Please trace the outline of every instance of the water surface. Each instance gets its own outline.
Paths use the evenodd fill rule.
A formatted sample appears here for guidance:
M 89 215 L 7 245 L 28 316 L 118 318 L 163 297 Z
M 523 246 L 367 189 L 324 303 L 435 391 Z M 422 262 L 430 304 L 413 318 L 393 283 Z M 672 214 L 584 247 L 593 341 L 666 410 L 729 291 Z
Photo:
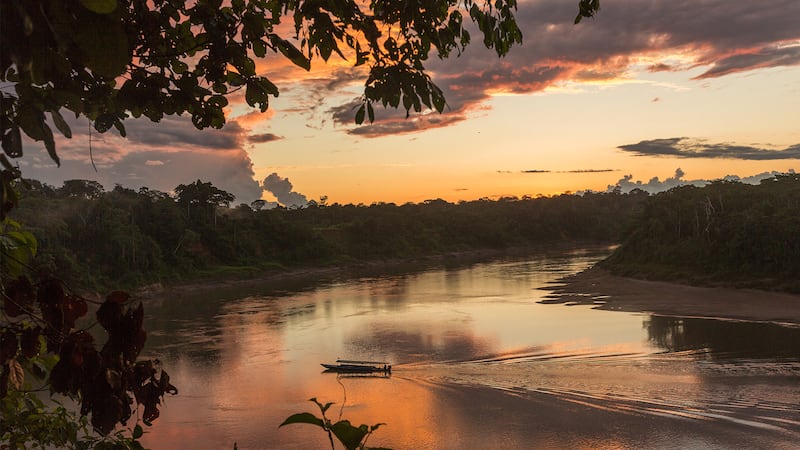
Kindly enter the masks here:
M 658 447 L 663 448 L 754 446 L 790 446 L 800 435 L 800 329 L 771 324 L 652 316 L 594 309 L 589 305 L 542 305 L 557 278 L 585 269 L 605 254 L 589 251 L 578 251 L 523 259 L 500 260 L 453 268 L 435 268 L 392 275 L 267 286 L 250 293 L 231 293 L 158 299 L 146 305 L 149 338 L 146 352 L 162 359 L 181 395 L 167 398 L 161 415 L 144 439 L 152 448 L 194 448 L 201 449 L 242 448 L 326 448 L 327 436 L 308 425 L 277 428 L 288 415 L 304 411 L 318 413 L 309 398 L 337 402 L 327 414 L 336 421 L 340 416 L 358 424 L 387 423 L 370 438 L 370 445 L 404 448 Z M 395 364 L 391 377 L 345 377 L 324 373 L 318 364 L 339 358 L 389 360 Z

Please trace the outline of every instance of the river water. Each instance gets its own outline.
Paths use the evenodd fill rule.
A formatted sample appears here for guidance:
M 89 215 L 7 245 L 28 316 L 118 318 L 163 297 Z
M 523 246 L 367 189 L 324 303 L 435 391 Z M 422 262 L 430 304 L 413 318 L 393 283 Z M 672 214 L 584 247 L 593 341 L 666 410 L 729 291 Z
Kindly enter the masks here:
M 558 278 L 586 269 L 606 253 L 586 250 L 450 267 L 435 267 L 384 276 L 358 276 L 274 283 L 260 287 L 157 299 L 146 302 L 147 356 L 160 358 L 181 394 L 166 398 L 160 416 L 142 440 L 151 448 L 233 449 L 292 448 L 331 448 L 325 433 L 309 425 L 277 426 L 292 413 L 320 412 L 309 398 L 335 403 L 326 413 L 333 421 L 343 418 L 357 424 L 386 423 L 369 438 L 368 445 L 403 448 L 791 448 L 800 442 L 800 328 L 773 324 L 666 317 L 593 309 L 591 305 L 544 304 Z M 324 373 L 320 364 L 337 358 L 390 360 L 394 366 L 390 377 L 350 377 Z

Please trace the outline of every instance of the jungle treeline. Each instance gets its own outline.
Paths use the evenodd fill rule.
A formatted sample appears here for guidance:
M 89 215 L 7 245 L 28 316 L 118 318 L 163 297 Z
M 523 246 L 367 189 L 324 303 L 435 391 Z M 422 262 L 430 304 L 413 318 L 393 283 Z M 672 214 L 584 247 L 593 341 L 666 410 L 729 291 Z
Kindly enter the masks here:
M 719 285 L 800 292 L 800 174 L 781 174 L 764 180 L 758 185 L 724 181 L 715 181 L 703 187 L 685 186 L 651 196 L 644 201 L 637 216 L 623 238 L 622 244 L 602 265 L 616 274 L 644 278 L 679 281 L 692 284 Z
M 156 282 L 257 276 L 267 270 L 336 266 L 386 260 L 402 260 L 482 250 L 523 252 L 553 245 L 622 244 L 600 265 L 619 275 L 710 285 L 726 285 L 800 292 L 800 174 L 782 174 L 755 185 L 719 180 L 702 187 L 682 186 L 652 196 L 638 189 L 626 194 L 617 192 L 450 202 L 439 199 L 407 204 L 377 203 L 365 206 L 311 201 L 306 207 L 263 209 L 264 201 L 232 206 L 234 196 L 204 181 L 178 185 L 172 194 L 144 188 L 134 190 L 118 185 L 108 192 L 97 182 L 70 179 L 59 189 L 31 179 L 20 185 L 20 204 L 11 217 L 36 235 L 39 244 L 34 270 L 54 274 L 82 290 L 130 289 Z
M 34 269 L 54 274 L 82 290 L 128 289 L 156 282 L 167 282 L 202 277 L 256 276 L 266 270 L 341 265 L 380 260 L 408 259 L 476 250 L 516 250 L 558 244 L 609 244 L 618 242 L 624 229 L 648 195 L 640 191 L 631 194 L 599 193 L 529 198 L 507 198 L 450 203 L 439 199 L 407 204 L 378 203 L 369 205 L 310 203 L 307 207 L 263 209 L 264 201 L 230 207 L 234 197 L 206 182 L 199 181 L 179 186 L 170 194 L 146 188 L 134 190 L 118 185 L 108 192 L 97 182 L 71 179 L 58 188 L 31 179 L 19 185 L 20 203 L 12 218 L 34 233 L 39 243 Z

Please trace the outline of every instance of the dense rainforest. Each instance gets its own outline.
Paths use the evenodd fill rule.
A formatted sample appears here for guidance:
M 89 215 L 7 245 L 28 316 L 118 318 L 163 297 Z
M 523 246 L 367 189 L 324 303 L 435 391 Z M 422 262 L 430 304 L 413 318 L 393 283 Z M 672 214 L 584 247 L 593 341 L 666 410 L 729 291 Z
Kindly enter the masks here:
M 709 285 L 721 284 L 742 287 L 800 292 L 800 175 L 792 173 L 768 178 L 755 185 L 726 181 L 715 181 L 703 187 L 684 186 L 651 196 L 644 201 L 636 218 L 625 234 L 621 245 L 602 265 L 614 273 L 622 275 Z
M 11 216 L 38 237 L 39 247 L 34 268 L 57 274 L 79 289 L 103 291 L 112 288 L 131 288 L 151 283 L 203 277 L 254 276 L 269 269 L 338 265 L 389 259 L 404 259 L 478 250 L 510 250 L 562 243 L 615 243 L 648 194 L 592 193 L 531 198 L 508 198 L 451 203 L 440 199 L 400 205 L 385 203 L 366 205 L 311 203 L 307 207 L 263 209 L 263 200 L 230 208 L 234 196 L 200 180 L 176 187 L 173 194 L 142 188 L 136 191 L 119 185 L 107 192 L 100 183 L 84 180 L 69 180 L 59 189 L 31 179 L 20 185 L 20 203 Z
M 234 196 L 202 180 L 176 187 L 173 194 L 144 188 L 133 190 L 119 185 L 109 192 L 92 180 L 68 180 L 60 189 L 32 180 L 20 185 L 20 204 L 11 216 L 36 235 L 40 243 L 34 268 L 49 273 L 56 273 L 78 289 L 102 291 L 112 288 L 133 288 L 156 282 L 172 282 L 197 278 L 253 277 L 269 270 L 340 265 L 484 250 L 516 251 L 557 244 L 623 244 L 601 265 L 619 275 L 702 284 L 726 284 L 743 287 L 800 291 L 800 174 L 785 174 L 764 180 L 758 185 L 719 180 L 704 187 L 684 186 L 650 196 L 639 189 L 627 194 L 616 192 L 546 197 L 486 199 L 453 203 L 438 199 L 404 204 L 345 205 L 311 201 L 307 207 L 263 209 L 263 200 L 231 207 Z

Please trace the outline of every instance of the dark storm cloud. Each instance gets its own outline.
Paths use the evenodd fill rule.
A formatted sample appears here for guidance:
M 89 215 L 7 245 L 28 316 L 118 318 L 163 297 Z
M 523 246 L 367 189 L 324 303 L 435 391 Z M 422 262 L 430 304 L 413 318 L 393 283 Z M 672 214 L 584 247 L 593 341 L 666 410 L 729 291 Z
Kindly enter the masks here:
M 667 72 L 674 71 L 678 70 L 678 69 L 670 65 L 663 63 L 658 63 L 650 66 L 646 69 L 650 72 Z
M 271 142 L 283 139 L 283 137 L 272 133 L 261 133 L 263 134 L 249 135 L 247 138 L 248 141 L 252 143 L 264 143 Z
M 712 68 L 697 77 L 697 79 L 709 78 L 722 76 L 730 73 L 757 68 L 788 66 L 800 64 L 800 45 L 797 46 L 783 47 L 762 48 L 750 53 L 735 54 L 721 59 L 715 62 Z
M 695 67 L 707 67 L 706 71 L 695 78 L 709 78 L 756 69 L 800 64 L 800 28 L 797 24 L 800 16 L 800 0 L 731 1 L 727 0 L 605 0 L 598 18 L 573 25 L 576 3 L 562 0 L 541 0 L 521 3 L 515 17 L 523 33 L 523 46 L 515 47 L 505 58 L 499 59 L 493 51 L 482 47 L 477 29 L 470 29 L 474 42 L 459 58 L 433 59 L 426 62 L 436 84 L 441 87 L 447 98 L 448 108 L 443 115 L 451 118 L 438 122 L 427 120 L 417 124 L 405 124 L 405 111 L 376 111 L 377 120 L 372 129 L 361 127 L 351 133 L 376 137 L 384 134 L 405 133 L 452 124 L 465 120 L 470 112 L 481 109 L 492 92 L 533 93 L 565 81 L 587 82 L 612 80 L 628 76 L 632 64 L 641 62 L 640 57 L 679 54 L 690 60 L 677 65 L 672 62 L 654 62 L 646 70 L 679 72 Z M 334 110 L 334 121 L 345 126 L 352 125 L 355 113 L 350 104 Z M 338 77 L 330 82 L 340 83 Z
M 230 122 L 221 130 L 209 129 L 198 131 L 187 118 L 166 118 L 157 124 L 144 120 L 131 119 L 125 121 L 129 139 L 120 137 L 114 130 L 101 134 L 93 131 L 85 119 L 67 118 L 73 133 L 72 139 L 57 137 L 57 152 L 63 164 L 58 168 L 39 143 L 25 141 L 26 155 L 21 163 L 25 176 L 44 181 L 57 186 L 67 179 L 86 179 L 98 181 L 108 189 L 117 184 L 132 188 L 146 187 L 170 192 L 175 186 L 201 179 L 234 194 L 238 201 L 249 202 L 261 197 L 262 190 L 253 178 L 252 162 L 246 152 L 238 146 L 244 142 L 245 130 L 235 122 Z
M 251 161 L 246 152 L 239 150 L 204 152 L 194 151 L 169 151 L 151 150 L 128 153 L 115 160 L 99 165 L 97 172 L 93 169 L 88 158 L 62 159 L 62 165 L 59 169 L 55 165 L 33 164 L 23 166 L 24 176 L 44 181 L 59 187 L 65 179 L 86 179 L 98 181 L 110 190 L 116 184 L 135 189 L 143 186 L 167 192 L 173 190 L 177 185 L 189 183 L 199 179 L 212 182 L 215 186 L 236 195 L 236 202 L 248 203 L 261 197 L 262 190 L 255 180 Z M 32 155 L 34 160 L 46 157 L 42 149 L 41 154 Z
M 716 158 L 750 160 L 769 160 L 796 159 L 800 158 L 800 144 L 796 144 L 780 150 L 775 150 L 750 146 L 725 143 L 712 144 L 705 141 L 691 139 L 684 137 L 647 140 L 634 144 L 621 145 L 617 148 L 623 151 L 631 153 L 637 156 L 670 156 L 684 158 Z
M 102 163 L 115 160 L 132 151 L 139 151 L 151 149 L 179 150 L 186 149 L 215 151 L 220 150 L 231 150 L 240 148 L 245 141 L 246 131 L 235 121 L 230 121 L 221 129 L 208 128 L 198 131 L 193 125 L 190 118 L 181 116 L 165 117 L 159 122 L 154 122 L 144 118 L 129 118 L 123 122 L 127 137 L 122 139 L 115 128 L 102 134 L 95 131 L 88 121 L 83 117 L 76 119 L 73 115 L 65 118 L 72 131 L 73 138 L 67 139 L 57 134 L 57 152 L 61 158 L 88 159 L 91 144 L 92 155 L 96 162 Z
M 367 76 L 363 67 L 358 68 L 349 68 L 336 70 L 329 74 L 324 78 L 310 78 L 297 82 L 295 86 L 285 88 L 286 92 L 301 91 L 303 95 L 299 96 L 299 101 L 292 107 L 286 108 L 282 108 L 282 111 L 310 115 L 314 113 L 325 104 L 331 94 L 338 91 L 344 87 L 355 84 L 362 84 L 364 80 Z
M 379 105 L 375 105 L 376 122 L 370 123 L 366 119 L 363 125 L 346 130 L 348 134 L 371 138 L 383 136 L 410 133 L 428 129 L 444 127 L 467 119 L 464 114 L 449 112 L 444 114 L 432 113 L 421 115 L 412 114 L 409 118 L 406 118 L 405 111 L 400 109 L 385 108 Z M 349 102 L 329 109 L 335 123 L 346 126 L 353 124 L 356 112 L 362 103 L 356 98 Z
M 744 49 L 772 49 L 776 44 L 800 39 L 800 28 L 797 24 L 797 18 L 800 13 L 800 2 L 793 0 L 767 0 L 756 2 L 731 2 L 727 0 L 678 0 L 662 1 L 640 0 L 606 0 L 597 18 L 574 26 L 569 20 L 574 5 L 560 0 L 545 0 L 520 5 L 518 16 L 524 36 L 523 47 L 513 50 L 507 58 L 510 68 L 527 68 L 544 65 L 580 65 L 580 71 L 605 66 L 608 75 L 625 69 L 631 56 L 663 51 L 682 50 L 695 50 L 698 64 L 712 64 Z M 466 64 L 466 71 L 462 63 L 449 66 L 445 61 L 435 67 L 455 73 L 485 70 L 477 61 Z
M 560 0 L 541 0 L 521 3 L 516 16 L 524 37 L 522 46 L 516 47 L 504 58 L 498 59 L 494 51 L 482 47 L 477 30 L 472 29 L 473 43 L 459 58 L 431 59 L 426 64 L 436 83 L 445 93 L 449 107 L 443 115 L 453 117 L 438 123 L 403 124 L 405 112 L 376 111 L 378 122 L 386 121 L 392 124 L 376 124 L 371 131 L 364 129 L 353 133 L 374 136 L 396 133 L 404 133 L 461 122 L 472 111 L 480 109 L 493 92 L 533 93 L 564 81 L 605 81 L 627 76 L 632 63 L 639 63 L 639 57 L 678 54 L 690 60 L 677 65 L 657 61 L 648 67 L 649 71 L 681 71 L 700 66 L 709 68 L 697 78 L 709 78 L 761 68 L 800 64 L 800 25 L 800 0 L 731 1 L 727 0 L 605 0 L 598 18 L 573 25 L 576 3 Z M 355 112 L 343 107 L 334 118 L 335 123 L 352 125 Z
M 236 121 L 230 121 L 224 125 L 222 129 L 207 128 L 200 131 L 194 127 L 189 117 L 176 116 L 164 117 L 160 122 L 155 123 L 145 119 L 130 119 L 125 121 L 128 142 L 132 144 L 140 144 L 152 146 L 170 146 L 178 148 L 188 148 L 223 149 L 227 150 L 239 148 L 244 141 L 246 131 Z
M 273 194 L 281 205 L 288 207 L 300 207 L 305 206 L 308 202 L 307 197 L 301 193 L 295 192 L 292 184 L 288 178 L 284 178 L 273 172 L 264 179 L 262 185 L 265 190 Z

